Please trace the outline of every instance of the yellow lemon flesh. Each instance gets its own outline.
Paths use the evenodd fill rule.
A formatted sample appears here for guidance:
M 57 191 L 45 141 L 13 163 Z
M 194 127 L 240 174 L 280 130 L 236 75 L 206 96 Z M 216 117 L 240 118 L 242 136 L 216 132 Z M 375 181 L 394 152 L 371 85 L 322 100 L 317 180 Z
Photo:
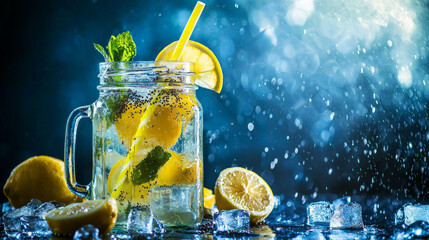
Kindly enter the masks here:
M 221 67 L 216 57 L 210 49 L 203 45 L 197 42 L 189 40 L 187 44 L 179 61 L 185 61 L 194 63 L 194 67 L 193 71 L 195 72 L 196 84 L 202 87 L 210 89 L 220 93 L 223 83 L 223 76 Z M 170 60 L 170 58 L 177 44 L 177 40 L 166 47 L 160 52 L 156 58 L 156 61 L 166 61 Z
M 212 190 L 205 188 L 204 189 L 203 193 L 204 197 L 204 207 L 210 209 L 214 207 L 215 201 L 215 196 L 213 194 Z
M 64 164 L 61 160 L 47 156 L 36 156 L 26 160 L 14 168 L 9 177 L 3 189 L 4 194 L 8 199 L 11 205 L 16 208 L 22 207 L 34 198 L 43 201 L 41 202 L 54 201 L 65 204 L 68 204 L 82 201 L 82 199 L 73 194 L 67 187 L 65 181 Z
M 125 213 L 129 204 L 141 206 L 149 204 L 149 192 L 150 188 L 156 185 L 163 186 L 177 184 L 196 184 L 197 179 L 201 178 L 201 167 L 198 159 L 191 161 L 183 154 L 179 154 L 171 150 L 166 151 L 171 154 L 169 159 L 159 170 L 155 179 L 151 181 L 138 185 L 134 186 L 131 182 L 128 175 L 132 173 L 132 169 L 139 162 L 133 161 L 129 161 L 127 165 L 123 165 L 125 159 L 119 161 L 111 168 L 108 178 L 108 189 L 111 194 L 111 197 L 117 199 L 118 203 L 119 214 Z M 126 169 L 122 172 L 118 173 L 121 169 Z
M 183 121 L 189 119 L 193 113 L 192 108 L 194 105 L 189 97 L 184 93 L 175 94 L 171 91 L 166 90 L 161 92 L 155 97 L 147 108 L 141 119 L 139 126 L 134 136 L 137 140 L 133 147 L 139 149 L 146 148 L 146 142 L 151 139 L 155 139 L 158 144 L 165 149 L 174 145 L 180 136 L 182 128 Z
M 133 137 L 137 130 L 142 116 L 146 108 L 147 104 L 135 104 L 129 103 L 126 108 L 124 112 L 120 114 L 119 118 L 115 121 L 115 125 L 119 138 L 124 141 L 124 146 L 129 146 L 133 139 Z
M 141 119 L 140 125 L 135 135 L 135 138 L 149 139 L 156 139 L 156 142 L 164 148 L 170 148 L 176 143 L 181 134 L 183 128 L 185 128 L 187 123 L 193 118 L 196 111 L 198 111 L 196 107 L 196 99 L 186 93 L 182 93 L 171 90 L 161 90 L 151 102 Z
M 108 175 L 108 191 L 111 193 L 113 190 L 117 180 L 121 172 L 125 159 L 121 159 L 115 163 L 110 170 L 109 174 Z
M 144 112 L 139 122 L 138 128 L 133 137 L 133 142 L 126 159 L 118 161 L 112 168 L 108 180 L 108 187 L 112 197 L 117 198 L 121 206 L 123 202 L 119 200 L 121 194 L 126 196 L 120 198 L 129 199 L 133 194 L 130 193 L 130 188 L 125 186 L 132 184 L 127 179 L 132 173 L 133 167 L 143 160 L 154 147 L 160 146 L 164 149 L 170 148 L 176 143 L 180 136 L 183 128 L 185 128 L 188 121 L 192 119 L 196 110 L 196 106 L 195 99 L 184 93 L 180 93 L 169 90 L 164 90 L 157 93 Z M 142 195 L 146 195 L 151 186 L 143 186 L 142 189 L 137 189 L 134 194 Z M 173 153 L 172 161 L 177 158 Z M 172 174 L 169 178 L 175 178 Z
M 101 234 L 104 234 L 110 231 L 114 226 L 116 222 L 118 210 L 115 199 L 109 198 L 110 199 L 87 201 L 80 203 L 71 204 L 63 208 L 54 209 L 47 213 L 46 218 L 49 227 L 53 233 L 62 234 L 68 234 L 73 233 L 80 228 L 86 225 L 91 224 L 98 228 Z
M 262 221 L 272 212 L 274 205 L 274 196 L 268 184 L 259 176 L 255 173 L 246 169 L 238 167 L 231 168 L 227 168 L 221 172 L 216 182 L 215 189 L 215 195 L 217 208 L 221 211 L 222 210 L 240 209 L 249 211 L 250 215 L 250 221 L 253 223 L 257 223 Z
M 165 163 L 163 167 L 160 168 L 156 181 L 158 185 L 168 185 L 184 183 L 186 182 L 186 177 L 183 173 L 186 169 L 184 165 L 182 162 L 187 160 L 183 159 L 181 155 L 173 151 L 168 150 L 168 151 L 171 155 L 170 159 Z

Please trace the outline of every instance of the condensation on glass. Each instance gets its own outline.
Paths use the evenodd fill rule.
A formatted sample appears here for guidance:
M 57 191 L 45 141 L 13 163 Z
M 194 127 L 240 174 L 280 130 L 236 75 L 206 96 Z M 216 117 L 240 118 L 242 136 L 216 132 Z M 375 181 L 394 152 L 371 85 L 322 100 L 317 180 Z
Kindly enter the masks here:
M 65 149 L 66 177 L 68 186 L 75 194 L 88 199 L 99 199 L 111 196 L 117 200 L 119 212 L 118 225 L 126 222 L 128 212 L 132 207 L 149 206 L 155 218 L 167 226 L 192 226 L 201 221 L 203 205 L 202 187 L 203 183 L 202 138 L 202 108 L 195 95 L 197 87 L 194 83 L 193 65 L 188 62 L 169 62 L 117 62 L 100 64 L 100 74 L 99 97 L 93 104 L 77 108 L 71 113 L 67 124 Z M 74 160 L 76 131 L 79 120 L 85 117 L 91 119 L 93 124 L 93 178 L 89 185 L 77 184 L 75 177 Z

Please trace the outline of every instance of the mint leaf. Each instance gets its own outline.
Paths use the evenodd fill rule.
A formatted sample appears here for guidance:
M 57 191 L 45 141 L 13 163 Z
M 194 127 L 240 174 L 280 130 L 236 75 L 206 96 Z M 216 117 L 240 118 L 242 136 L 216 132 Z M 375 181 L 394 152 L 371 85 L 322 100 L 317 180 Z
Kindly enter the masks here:
M 131 205 L 129 201 L 128 204 L 125 210 L 125 216 L 128 216 L 131 210 Z
M 163 148 L 159 146 L 154 147 L 146 157 L 141 162 L 137 164 L 131 176 L 131 182 L 135 185 L 139 185 L 150 181 L 155 179 L 160 168 L 168 161 L 171 156 L 171 154 L 162 149 Z
M 104 49 L 101 45 L 94 43 L 93 43 L 96 50 L 101 53 L 107 63 L 108 60 L 108 56 Z
M 131 61 L 134 57 L 136 54 L 136 46 L 134 42 L 130 33 L 129 32 L 125 32 L 120 34 L 116 37 L 115 36 L 111 36 L 110 40 L 107 47 L 106 47 L 109 52 L 109 56 L 108 60 L 111 62 L 127 61 Z
M 126 107 L 128 103 L 127 92 L 125 92 L 125 89 L 121 89 L 119 94 L 113 94 L 111 95 L 105 100 L 107 105 L 110 110 L 110 114 L 107 116 L 106 121 L 106 129 L 107 129 L 115 122 L 119 119 L 121 118 L 121 114 L 125 111 L 126 111 Z
M 106 47 L 109 53 L 108 55 L 105 50 L 101 45 L 94 43 L 95 49 L 102 54 L 106 62 L 131 61 L 135 57 L 136 53 L 136 46 L 129 32 L 120 33 L 117 37 L 111 36 L 110 40 L 107 47 Z M 107 99 L 106 103 L 111 112 L 109 116 L 106 120 L 106 128 L 110 127 L 118 118 L 117 114 L 126 106 L 126 102 L 124 101 L 126 94 L 124 89 L 120 89 L 120 96 L 114 95 Z M 122 86 L 121 82 L 122 76 L 114 76 L 109 79 L 116 82 L 114 86 Z M 115 65 L 112 65 L 113 69 L 117 70 Z

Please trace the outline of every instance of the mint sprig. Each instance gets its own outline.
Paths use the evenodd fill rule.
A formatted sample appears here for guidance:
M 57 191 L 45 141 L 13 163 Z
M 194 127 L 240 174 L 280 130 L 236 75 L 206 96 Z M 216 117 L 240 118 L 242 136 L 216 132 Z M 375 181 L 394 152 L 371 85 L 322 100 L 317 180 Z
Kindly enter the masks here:
M 109 43 L 107 47 L 108 50 L 110 55 L 109 56 L 109 61 L 113 62 L 118 61 L 131 61 L 134 57 L 136 54 L 136 46 L 134 42 L 130 33 L 129 32 L 120 33 L 117 37 L 111 36 Z
M 146 157 L 146 158 L 136 165 L 133 172 L 131 176 L 131 181 L 134 185 L 138 185 L 154 180 L 157 176 L 159 169 L 168 161 L 171 156 L 172 155 L 161 147 L 157 146 L 151 150 Z
M 101 53 L 104 58 L 106 62 L 118 62 L 131 61 L 135 57 L 136 53 L 136 46 L 129 31 L 120 34 L 116 37 L 112 35 L 106 48 L 109 52 L 108 55 L 101 45 L 94 43 L 94 46 L 97 51 Z
M 136 53 L 136 46 L 129 31 L 120 34 L 116 37 L 112 35 L 106 48 L 108 52 L 107 54 L 106 50 L 100 44 L 94 43 L 94 46 L 97 51 L 100 52 L 106 62 L 122 62 L 131 61 L 135 57 Z M 107 105 L 110 110 L 110 114 L 107 119 L 106 128 L 109 128 L 117 118 L 118 113 L 123 106 L 123 104 L 127 104 L 124 100 L 126 94 L 124 89 L 120 89 L 120 96 L 113 95 L 108 98 L 106 102 Z M 113 81 L 117 82 L 121 82 L 121 76 L 112 77 Z M 122 83 L 117 83 L 116 86 L 122 86 Z M 112 68 L 115 68 L 114 64 Z

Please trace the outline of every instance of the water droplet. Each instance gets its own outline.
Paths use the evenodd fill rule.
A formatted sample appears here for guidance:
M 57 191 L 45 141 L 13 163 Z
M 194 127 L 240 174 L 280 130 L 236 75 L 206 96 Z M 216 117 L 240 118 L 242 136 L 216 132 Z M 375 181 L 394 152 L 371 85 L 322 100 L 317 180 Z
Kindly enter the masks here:
M 253 131 L 254 127 L 254 124 L 250 122 L 249 124 L 248 122 L 248 129 L 249 131 Z
M 388 39 L 387 44 L 389 47 L 392 47 L 392 42 L 393 41 L 389 40 Z

